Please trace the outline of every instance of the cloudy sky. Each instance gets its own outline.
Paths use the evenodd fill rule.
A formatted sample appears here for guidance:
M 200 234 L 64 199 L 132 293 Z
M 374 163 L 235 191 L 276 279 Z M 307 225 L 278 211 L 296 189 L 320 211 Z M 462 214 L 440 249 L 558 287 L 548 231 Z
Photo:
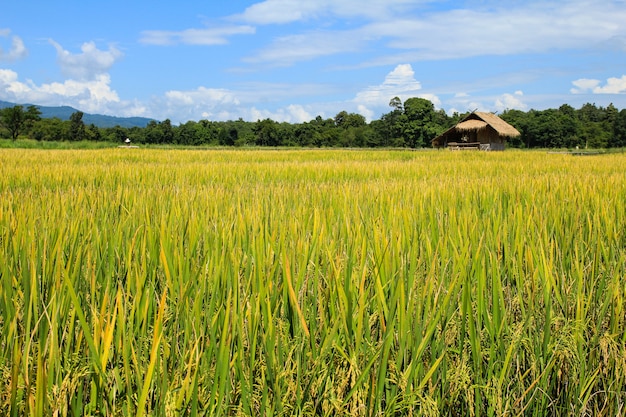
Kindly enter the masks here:
M 612 103 L 620 109 L 626 108 L 626 0 L 237 0 L 219 1 L 179 0 L 175 2 L 112 0 L 104 2 L 28 0 L 4 2 L 0 9 L 0 100 L 43 105 L 69 105 L 85 112 L 122 116 L 143 116 L 180 123 L 190 120 L 271 119 L 292 122 L 309 121 L 317 116 L 332 117 L 341 110 L 360 113 L 372 120 L 389 111 L 390 98 L 425 97 L 447 112 L 475 110 L 492 111 L 556 108 L 565 103 L 578 108 L 587 102 L 602 106 Z

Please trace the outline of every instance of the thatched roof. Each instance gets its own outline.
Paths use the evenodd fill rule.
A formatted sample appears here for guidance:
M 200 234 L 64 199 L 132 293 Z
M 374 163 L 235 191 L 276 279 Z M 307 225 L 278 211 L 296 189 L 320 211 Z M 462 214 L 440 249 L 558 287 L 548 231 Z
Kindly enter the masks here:
M 480 120 L 468 120 L 457 124 L 455 128 L 460 131 L 466 131 L 481 130 L 487 127 L 489 125 L 485 122 Z
M 474 114 L 489 125 L 498 132 L 500 136 L 511 137 L 515 137 L 520 136 L 520 132 L 512 126 L 493 113 L 483 112 L 474 112 Z
M 460 122 L 432 140 L 433 145 L 440 146 L 448 141 L 444 139 L 467 132 L 474 131 L 478 131 L 489 128 L 493 129 L 499 136 L 508 138 L 512 137 L 516 137 L 520 135 L 519 131 L 496 115 L 492 113 L 484 112 L 472 112 Z

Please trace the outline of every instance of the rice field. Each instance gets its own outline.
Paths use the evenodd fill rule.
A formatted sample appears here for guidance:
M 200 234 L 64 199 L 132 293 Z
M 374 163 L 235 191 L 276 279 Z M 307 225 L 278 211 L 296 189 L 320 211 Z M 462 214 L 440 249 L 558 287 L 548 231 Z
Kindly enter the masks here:
M 113 149 L 105 150 L 0 150 L 0 415 L 13 416 L 463 416 L 626 415 L 626 154 L 576 157 L 518 150 L 498 153 L 320 150 L 179 150 Z

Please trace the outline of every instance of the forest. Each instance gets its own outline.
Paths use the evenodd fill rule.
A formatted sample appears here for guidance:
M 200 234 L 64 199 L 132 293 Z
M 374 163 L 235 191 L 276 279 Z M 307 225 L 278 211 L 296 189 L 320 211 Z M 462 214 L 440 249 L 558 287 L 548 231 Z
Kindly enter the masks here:
M 318 116 L 309 122 L 299 123 L 278 122 L 268 119 L 249 122 L 241 119 L 232 121 L 190 121 L 176 125 L 169 120 L 151 121 L 144 127 L 125 128 L 120 126 L 103 128 L 83 123 L 83 113 L 79 111 L 72 114 L 69 120 L 54 118 L 41 118 L 36 106 L 23 107 L 19 105 L 0 110 L 0 138 L 27 138 L 39 141 L 93 141 L 122 143 L 128 138 L 134 144 L 201 146 L 330 147 L 372 148 L 376 147 L 419 148 L 430 147 L 432 139 L 464 118 L 469 112 L 449 115 L 443 110 L 437 110 L 429 100 L 415 97 L 402 101 L 395 96 L 389 103 L 390 111 L 368 123 L 363 115 L 341 111 L 333 118 Z M 520 131 L 521 136 L 508 142 L 510 148 L 613 148 L 626 147 L 626 109 L 619 110 L 611 104 L 606 107 L 588 103 L 577 109 L 567 104 L 555 109 L 520 111 L 509 110 L 497 115 Z

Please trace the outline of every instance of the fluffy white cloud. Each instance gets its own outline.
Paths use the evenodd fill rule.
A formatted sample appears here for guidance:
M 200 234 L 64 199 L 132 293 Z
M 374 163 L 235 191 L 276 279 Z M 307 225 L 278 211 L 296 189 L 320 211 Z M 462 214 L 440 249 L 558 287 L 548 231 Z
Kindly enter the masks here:
M 410 64 L 401 64 L 388 74 L 382 84 L 369 87 L 365 90 L 360 92 L 356 95 L 355 101 L 361 104 L 377 105 L 378 106 L 388 104 L 391 98 L 397 96 L 403 99 L 416 95 L 422 88 L 421 83 L 414 78 L 415 72 Z
M 179 105 L 214 106 L 226 104 L 232 104 L 239 105 L 239 100 L 235 97 L 234 93 L 226 89 L 216 89 L 203 87 L 199 87 L 198 89 L 191 91 L 176 91 L 174 90 L 166 92 L 165 96 L 169 103 L 173 105 Z
M 597 87 L 594 89 L 594 93 L 601 94 L 621 94 L 626 93 L 626 75 L 624 75 L 620 78 L 612 77 L 608 79 L 606 85 Z
M 10 36 L 11 32 L 9 29 L 0 29 L 0 42 L 3 38 L 7 38 L 11 37 L 11 45 L 6 51 L 0 43 L 0 61 L 14 61 L 25 57 L 28 53 L 28 52 L 22 40 L 19 36 Z
M 492 95 L 471 95 L 467 93 L 458 93 L 446 101 L 447 113 L 452 114 L 456 112 L 462 113 L 471 111 L 502 112 L 506 110 L 515 109 L 524 111 L 528 110 L 529 106 L 526 102 L 528 99 L 520 89 L 512 93 L 504 93 L 496 96 Z
M 504 111 L 508 109 L 526 110 L 529 107 L 522 101 L 523 93 L 522 91 L 517 91 L 513 94 L 507 93 L 496 99 L 495 104 L 495 109 L 499 111 Z
M 600 80 L 583 78 L 573 81 L 572 83 L 575 87 L 570 90 L 571 93 L 576 94 L 592 93 L 597 94 L 622 94 L 626 93 L 626 75 L 623 75 L 621 78 L 613 77 L 607 79 L 606 83 L 602 86 Z
M 82 45 L 81 49 L 81 53 L 74 54 L 66 50 L 58 43 L 51 39 L 49 41 L 55 48 L 57 52 L 57 61 L 64 75 L 70 78 L 81 80 L 95 80 L 108 71 L 123 55 L 119 50 L 112 46 L 106 51 L 101 50 L 97 48 L 94 42 L 87 42 Z
M 315 116 L 305 109 L 305 107 L 301 105 L 295 105 L 291 104 L 286 108 L 287 114 L 289 115 L 289 119 L 284 121 L 295 123 L 299 123 L 308 121 L 312 120 Z
M 237 89 L 232 89 L 201 87 L 191 90 L 169 90 L 161 97 L 154 97 L 146 106 L 150 109 L 149 116 L 160 120 L 168 118 L 175 122 L 185 122 L 189 120 L 207 119 L 212 120 L 229 120 L 241 118 L 250 121 L 268 118 L 278 121 L 291 122 L 302 122 L 312 120 L 321 110 L 322 106 L 296 104 L 299 97 L 308 97 L 327 93 L 332 90 L 329 86 L 317 84 L 256 83 L 240 84 Z M 266 108 L 258 108 L 261 104 Z M 334 110 L 335 106 L 330 106 Z
M 155 99 L 148 105 L 152 109 L 151 116 L 160 119 L 169 118 L 176 122 L 183 122 L 189 120 L 209 119 L 214 120 L 228 120 L 242 118 L 249 121 L 270 118 L 275 121 L 296 123 L 308 121 L 314 118 L 310 110 L 304 106 L 296 104 L 290 104 L 274 110 L 259 109 L 255 106 L 269 95 L 273 93 L 270 85 L 263 89 L 256 85 L 256 88 L 244 89 L 239 91 L 201 87 L 188 91 L 168 91 L 162 99 Z M 279 101 L 285 98 L 284 94 L 277 90 L 273 101 Z M 297 93 L 298 87 L 292 85 L 292 91 Z M 283 86 L 283 90 L 287 91 L 287 87 Z
M 384 82 L 379 85 L 370 87 L 358 93 L 352 101 L 357 104 L 360 113 L 370 121 L 375 113 L 374 109 L 381 111 L 384 109 L 389 112 L 388 105 L 391 99 L 397 96 L 403 101 L 411 97 L 419 97 L 428 99 L 437 107 L 441 107 L 441 100 L 435 95 L 421 92 L 422 86 L 420 82 L 416 80 L 414 70 L 410 64 L 402 64 L 395 67 L 385 78 Z
M 594 89 L 600 84 L 600 80 L 582 78 L 571 82 L 576 87 L 569 90 L 574 94 L 584 93 Z
M 290 105 L 289 106 L 273 111 L 256 109 L 256 107 L 252 107 L 248 112 L 248 120 L 254 121 L 268 119 L 266 118 L 279 122 L 298 123 L 307 122 L 315 118 L 302 105 Z
M 18 74 L 12 70 L 4 69 L 0 69 L 0 97 L 7 97 L 7 93 L 15 94 L 19 92 L 24 89 L 24 85 L 18 81 Z M 2 91 L 4 90 L 4 96 L 2 92 Z
M 219 45 L 228 43 L 228 37 L 235 35 L 255 34 L 255 27 L 244 25 L 238 26 L 227 26 L 204 28 L 193 28 L 180 31 L 174 31 L 152 30 L 142 32 L 140 42 L 147 44 L 158 45 L 172 45 L 179 44 L 202 45 Z
M 54 82 L 37 85 L 30 80 L 24 82 L 19 80 L 18 74 L 12 70 L 0 69 L 0 100 L 18 103 L 33 103 L 52 106 L 63 105 L 68 105 L 86 112 L 119 115 L 136 116 L 145 114 L 146 109 L 141 104 L 121 101 L 117 93 L 110 86 L 111 81 L 109 74 L 102 74 L 91 80 L 82 81 L 69 79 L 62 82 Z

